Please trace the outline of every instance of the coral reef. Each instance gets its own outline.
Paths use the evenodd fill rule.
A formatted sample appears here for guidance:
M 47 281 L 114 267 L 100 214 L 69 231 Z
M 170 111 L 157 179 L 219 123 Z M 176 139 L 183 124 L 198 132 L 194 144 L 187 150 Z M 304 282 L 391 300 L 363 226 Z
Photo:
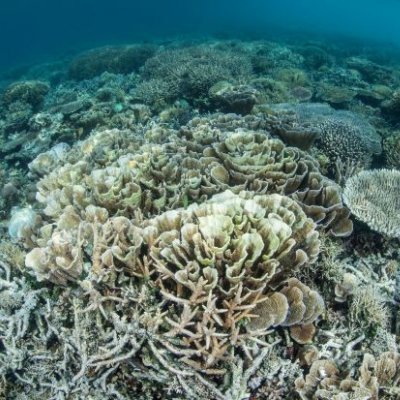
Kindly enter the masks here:
M 394 168 L 400 170 L 400 134 L 397 130 L 394 133 L 384 139 L 383 144 L 384 153 L 388 168 L 389 167 Z
M 165 86 L 165 94 L 160 97 L 168 97 L 174 100 L 183 98 L 196 105 L 205 107 L 208 100 L 208 93 L 212 86 L 220 81 L 227 81 L 233 84 L 248 80 L 252 72 L 252 68 L 251 64 L 247 58 L 239 53 L 228 50 L 222 50 L 207 46 L 198 46 L 179 49 L 169 49 L 156 54 L 145 63 L 143 70 L 143 76 L 146 81 L 157 80 L 152 84 L 158 86 L 157 81 L 163 81 Z M 144 91 L 142 87 L 137 96 Z M 160 91 L 160 87 L 156 90 Z
M 155 52 L 155 48 L 150 45 L 130 45 L 126 46 L 109 46 L 90 50 L 79 55 L 73 60 L 69 66 L 69 76 L 73 79 L 80 80 L 93 78 L 98 75 L 101 75 L 103 72 L 127 74 L 138 70 Z
M 0 76 L 0 399 L 98 400 L 159 399 L 175 400 L 398 399 L 400 358 L 399 150 L 398 129 L 400 76 L 394 52 L 339 42 L 305 40 L 300 37 L 277 42 L 262 40 L 174 40 L 97 48 L 59 61 L 17 69 Z

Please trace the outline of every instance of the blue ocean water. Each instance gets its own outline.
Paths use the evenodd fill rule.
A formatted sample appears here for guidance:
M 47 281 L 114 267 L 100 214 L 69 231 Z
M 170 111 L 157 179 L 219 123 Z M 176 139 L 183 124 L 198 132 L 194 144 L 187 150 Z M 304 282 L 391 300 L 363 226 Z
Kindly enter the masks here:
M 0 2 L 0 67 L 10 66 L 38 61 L 50 57 L 72 53 L 82 49 L 104 44 L 127 42 L 139 39 L 159 39 L 180 35 L 223 35 L 236 37 L 245 36 L 278 35 L 283 32 L 295 34 L 309 33 L 316 37 L 322 34 L 344 35 L 370 42 L 381 41 L 400 46 L 400 26 L 397 19 L 400 14 L 400 2 L 395 0 L 380 1 L 376 0 L 323 0 L 319 1 L 307 0 L 282 0 L 278 1 L 266 0 L 211 0 L 195 1 L 173 0 L 169 1 L 161 0 L 140 1 L 134 0 L 58 0 L 17 0 Z

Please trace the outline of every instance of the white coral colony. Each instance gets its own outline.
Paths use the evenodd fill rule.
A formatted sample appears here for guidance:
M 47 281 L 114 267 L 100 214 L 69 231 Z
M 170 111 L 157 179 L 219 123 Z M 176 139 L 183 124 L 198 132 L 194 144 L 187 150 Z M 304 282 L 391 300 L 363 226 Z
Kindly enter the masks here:
M 36 212 L 30 207 L 26 207 L 24 208 L 14 208 L 12 211 L 11 218 L 8 224 L 8 232 L 11 238 L 19 240 L 22 239 L 27 239 L 31 234 L 39 222 L 40 218 Z
M 384 169 L 378 170 L 364 171 L 351 178 L 346 182 L 346 186 L 343 194 L 345 202 L 355 216 L 360 220 L 364 222 L 372 229 L 389 237 L 400 237 L 400 171 Z

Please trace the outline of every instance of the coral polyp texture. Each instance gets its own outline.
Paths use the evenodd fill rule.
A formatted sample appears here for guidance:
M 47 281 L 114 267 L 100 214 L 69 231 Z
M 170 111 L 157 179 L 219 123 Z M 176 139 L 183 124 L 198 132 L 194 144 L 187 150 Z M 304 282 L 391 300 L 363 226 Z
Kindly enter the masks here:
M 92 49 L 56 62 L 14 70 L 0 77 L 0 399 L 109 400 L 152 399 L 180 400 L 399 399 L 400 275 L 400 174 L 399 169 L 399 75 L 393 51 L 297 38 L 295 42 L 202 40 L 169 41 L 108 46 Z M 390 66 L 382 62 L 393 56 Z
M 381 233 L 390 237 L 400 237 L 400 200 L 399 196 L 400 184 L 400 171 L 394 170 L 381 169 L 361 172 L 348 180 L 343 194 L 346 203 L 354 215 L 373 229 Z

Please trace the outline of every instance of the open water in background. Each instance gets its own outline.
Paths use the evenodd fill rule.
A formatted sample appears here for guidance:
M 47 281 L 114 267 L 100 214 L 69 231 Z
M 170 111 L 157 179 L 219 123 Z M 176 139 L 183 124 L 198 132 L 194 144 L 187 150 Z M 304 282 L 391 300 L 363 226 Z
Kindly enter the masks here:
M 0 69 L 37 62 L 74 53 L 80 50 L 105 44 L 132 42 L 138 40 L 164 39 L 174 37 L 214 36 L 238 38 L 272 38 L 278 41 L 280 35 L 289 35 L 295 36 L 307 34 L 314 40 L 326 34 L 360 40 L 360 45 L 380 42 L 400 47 L 400 0 L 277 0 L 157 0 L 0 0 Z

